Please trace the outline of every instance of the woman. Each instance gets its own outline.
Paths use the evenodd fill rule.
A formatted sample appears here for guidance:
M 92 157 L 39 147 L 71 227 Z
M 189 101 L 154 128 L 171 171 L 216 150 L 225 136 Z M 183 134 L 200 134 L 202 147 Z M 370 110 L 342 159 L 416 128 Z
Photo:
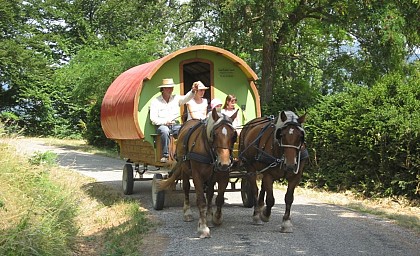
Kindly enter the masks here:
M 203 98 L 205 91 L 210 87 L 206 87 L 201 81 L 193 82 L 193 86 L 196 85 L 198 90 L 193 99 L 186 103 L 188 112 L 188 115 L 187 120 L 194 119 L 198 119 L 202 120 L 206 118 L 207 114 L 207 110 L 208 104 L 207 99 Z

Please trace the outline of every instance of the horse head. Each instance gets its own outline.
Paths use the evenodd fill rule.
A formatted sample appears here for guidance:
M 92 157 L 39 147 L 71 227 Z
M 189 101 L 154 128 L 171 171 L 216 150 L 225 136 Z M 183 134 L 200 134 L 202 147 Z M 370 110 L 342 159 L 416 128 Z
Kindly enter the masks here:
M 227 171 L 232 164 L 232 153 L 234 145 L 237 139 L 237 134 L 236 130 L 232 125 L 232 121 L 236 118 L 238 111 L 237 111 L 230 117 L 220 113 L 214 108 L 211 113 L 207 121 L 207 125 L 206 129 L 207 133 L 207 138 L 211 147 L 211 149 L 215 157 L 215 165 L 216 169 L 223 171 Z
M 284 162 L 287 171 L 292 171 L 296 173 L 299 169 L 300 159 L 300 153 L 304 146 L 304 140 L 305 132 L 301 125 L 305 121 L 306 113 L 299 117 L 294 113 L 290 111 L 282 111 L 279 116 L 278 121 L 276 125 L 276 138 L 283 152 Z

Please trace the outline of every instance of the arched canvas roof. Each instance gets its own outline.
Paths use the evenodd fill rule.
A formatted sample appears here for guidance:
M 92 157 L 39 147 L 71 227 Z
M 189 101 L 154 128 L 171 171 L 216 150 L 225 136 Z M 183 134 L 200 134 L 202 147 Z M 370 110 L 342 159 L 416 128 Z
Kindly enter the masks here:
M 143 82 L 151 79 L 156 72 L 167 62 L 181 54 L 198 50 L 205 50 L 217 53 L 228 59 L 237 65 L 247 77 L 249 81 L 253 81 L 257 80 L 257 76 L 253 70 L 240 58 L 228 51 L 217 47 L 205 45 L 198 45 L 179 50 L 157 60 L 134 67 L 120 74 L 109 87 L 103 99 L 101 110 L 101 124 L 104 132 L 107 137 L 113 139 L 139 139 L 144 138 L 143 131 L 139 128 L 137 116 L 138 110 L 138 100 L 143 87 Z M 254 83 L 250 83 L 252 87 L 253 94 L 258 96 L 258 92 L 255 87 Z

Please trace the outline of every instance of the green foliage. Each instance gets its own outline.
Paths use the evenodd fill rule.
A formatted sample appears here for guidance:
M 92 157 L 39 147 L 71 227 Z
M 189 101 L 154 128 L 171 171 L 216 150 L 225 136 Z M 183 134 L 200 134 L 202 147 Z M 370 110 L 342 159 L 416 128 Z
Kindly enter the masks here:
M 0 113 L 6 112 L 12 113 L 18 117 L 17 125 L 28 135 L 40 135 L 77 138 L 82 133 L 88 106 L 103 94 L 107 87 L 118 74 L 126 69 L 142 62 L 145 58 L 141 57 L 134 62 L 135 58 L 147 51 L 149 59 L 154 57 L 161 51 L 151 51 L 150 46 L 158 47 L 163 44 L 168 25 L 167 16 L 177 19 L 175 15 L 170 15 L 173 5 L 169 7 L 164 1 L 133 1 L 129 0 L 119 1 L 110 0 L 104 1 L 47 1 L 35 0 L 27 4 L 14 0 L 10 1 L 1 1 L 0 8 L 1 19 L 0 26 L 3 32 L 0 36 Z M 73 64 L 79 61 L 78 73 L 65 73 L 73 70 L 66 69 L 54 74 L 70 60 Z M 73 61 L 73 56 L 79 56 L 77 61 Z M 108 58 L 102 58 L 105 54 L 109 54 Z
M 41 152 L 35 152 L 34 154 L 29 160 L 30 163 L 36 165 L 46 165 L 50 166 L 58 164 L 57 163 L 57 154 L 53 152 L 49 151 L 47 151 L 43 153 Z
M 324 97 L 320 103 L 309 110 L 310 117 L 305 127 L 308 132 L 308 147 L 313 149 L 313 181 L 319 186 L 323 186 L 333 190 L 352 189 L 369 196 L 377 195 L 386 196 L 403 195 L 413 198 L 418 197 L 419 190 L 420 144 L 420 72 L 414 67 L 408 76 L 402 76 L 397 73 L 387 75 L 380 80 L 370 89 L 365 87 L 349 86 L 347 91 L 336 95 Z
M 134 66 L 154 60 L 159 52 L 159 46 L 155 43 L 156 39 L 156 35 L 149 35 L 149 37 L 145 37 L 140 41 L 131 41 L 117 47 L 111 47 L 104 49 L 96 49 L 89 46 L 79 51 L 78 53 L 67 66 L 57 71 L 54 82 L 64 88 L 71 88 L 69 99 L 73 104 L 68 106 L 74 106 L 73 110 L 67 112 L 70 123 L 69 129 L 78 130 L 90 144 L 100 146 L 109 146 L 114 147 L 115 143 L 109 140 L 105 137 L 100 124 L 100 109 L 102 100 L 109 86 L 118 75 Z
M 14 114 L 15 113 L 7 112 L 2 112 L 4 113 L 0 113 L 0 137 L 6 135 L 11 136 L 16 135 L 21 133 L 21 130 L 18 125 L 19 117 Z
M 85 138 L 89 145 L 94 145 L 100 147 L 115 148 L 117 145 L 113 140 L 107 139 L 102 129 L 100 120 L 101 103 L 101 101 L 91 107 L 87 117 L 86 131 L 84 132 L 83 137 Z

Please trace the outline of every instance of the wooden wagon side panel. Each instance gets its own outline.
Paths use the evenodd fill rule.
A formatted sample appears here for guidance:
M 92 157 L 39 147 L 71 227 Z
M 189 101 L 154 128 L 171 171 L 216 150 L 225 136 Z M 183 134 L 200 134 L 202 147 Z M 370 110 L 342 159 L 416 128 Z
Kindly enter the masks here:
M 149 164 L 160 167 L 170 165 L 174 160 L 174 154 L 176 146 L 176 142 L 172 137 L 169 145 L 170 157 L 168 163 L 161 163 L 160 158 L 162 151 L 160 140 L 160 136 L 156 134 L 154 136 L 153 144 L 146 140 L 141 139 L 127 140 L 116 140 L 120 147 L 120 157 L 127 159 L 134 163 L 138 163 Z
M 152 144 L 151 144 L 147 141 L 140 139 L 136 139 L 134 140 L 118 140 L 118 143 L 120 147 L 120 156 L 124 158 L 130 159 L 133 162 L 154 162 L 155 160 L 155 150 Z

